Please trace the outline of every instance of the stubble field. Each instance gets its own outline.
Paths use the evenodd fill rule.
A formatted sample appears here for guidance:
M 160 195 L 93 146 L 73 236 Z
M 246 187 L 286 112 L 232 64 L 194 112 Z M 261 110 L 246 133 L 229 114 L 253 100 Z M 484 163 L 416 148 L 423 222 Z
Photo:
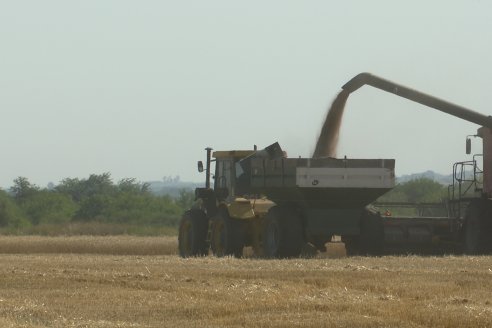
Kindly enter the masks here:
M 180 259 L 176 254 L 176 237 L 122 237 L 0 237 L 0 327 L 268 327 L 492 327 L 492 257 L 473 257 L 445 256 L 441 257 L 389 256 L 379 258 L 343 257 L 343 244 L 331 244 L 328 255 L 312 259 L 272 260 L 217 258 Z

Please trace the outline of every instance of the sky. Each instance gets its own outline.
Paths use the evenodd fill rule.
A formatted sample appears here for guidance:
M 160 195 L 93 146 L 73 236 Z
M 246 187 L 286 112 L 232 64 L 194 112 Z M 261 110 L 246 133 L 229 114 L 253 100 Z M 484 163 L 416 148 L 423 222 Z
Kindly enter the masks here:
M 360 72 L 369 72 L 491 116 L 492 64 L 492 1 L 462 1 L 307 1 L 281 0 L 259 1 L 201 0 L 165 1 L 93 0 L 77 1 L 55 0 L 0 0 L 0 140 L 1 150 L 0 187 L 8 188 L 16 177 L 23 176 L 41 186 L 67 178 L 85 178 L 92 174 L 110 172 L 114 180 L 132 177 L 142 181 L 160 180 L 164 177 L 178 175 L 185 181 L 203 181 L 205 177 L 196 171 L 196 160 L 203 160 L 208 146 L 218 150 L 262 148 L 276 141 L 292 156 L 310 157 L 328 107 L 343 84 Z M 476 133 L 476 125 L 366 86 L 349 97 L 343 120 L 338 155 L 353 158 L 395 158 L 397 175 L 433 170 L 448 175 L 454 162 L 469 159 L 465 152 L 465 136 Z M 481 140 L 473 140 L 473 151 L 481 153 Z

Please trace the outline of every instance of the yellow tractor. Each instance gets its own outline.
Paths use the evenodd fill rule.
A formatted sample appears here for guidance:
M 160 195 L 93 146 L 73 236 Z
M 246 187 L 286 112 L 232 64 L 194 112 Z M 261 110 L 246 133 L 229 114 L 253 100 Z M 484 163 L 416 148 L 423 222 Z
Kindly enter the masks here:
M 183 257 L 208 255 L 210 249 L 215 256 L 242 256 L 244 247 L 251 246 L 256 256 L 282 258 L 297 257 L 304 251 L 326 250 L 325 245 L 335 235 L 351 236 L 368 251 L 378 253 L 382 239 L 381 217 L 365 207 L 394 186 L 394 160 L 382 159 L 287 158 L 279 144 L 275 143 L 263 149 L 220 151 L 212 152 L 212 148 L 206 148 L 207 160 L 205 169 L 202 162 L 198 162 L 199 172 L 206 172 L 205 188 L 196 188 L 196 203 L 182 218 L 179 229 L 179 252 Z M 211 189 L 211 164 L 215 164 L 214 185 Z

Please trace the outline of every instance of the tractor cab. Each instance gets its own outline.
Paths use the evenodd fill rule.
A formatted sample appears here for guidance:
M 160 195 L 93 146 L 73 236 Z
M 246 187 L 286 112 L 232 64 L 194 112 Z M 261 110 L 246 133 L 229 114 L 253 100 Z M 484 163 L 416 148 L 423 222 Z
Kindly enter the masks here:
M 244 190 L 241 190 L 239 180 L 242 175 L 243 171 L 239 162 L 242 159 L 254 154 L 255 150 L 233 150 L 229 151 L 215 151 L 212 156 L 215 160 L 214 190 L 219 200 L 220 199 L 231 199 L 244 194 Z
M 207 154 L 207 161 L 205 169 L 202 161 L 198 161 L 198 172 L 206 171 L 206 179 L 205 188 L 197 188 L 201 190 L 206 189 L 208 193 L 213 192 L 216 198 L 218 200 L 231 200 L 237 197 L 242 197 L 250 193 L 250 177 L 248 173 L 251 169 L 249 160 L 252 158 L 265 158 L 272 159 L 285 157 L 285 153 L 277 142 L 263 149 L 258 151 L 255 145 L 253 150 L 238 150 L 218 151 L 212 152 L 212 148 L 206 148 Z M 214 182 L 213 191 L 210 184 L 211 170 L 211 164 L 215 162 L 215 172 L 213 176 Z M 200 198 L 198 194 L 196 198 Z

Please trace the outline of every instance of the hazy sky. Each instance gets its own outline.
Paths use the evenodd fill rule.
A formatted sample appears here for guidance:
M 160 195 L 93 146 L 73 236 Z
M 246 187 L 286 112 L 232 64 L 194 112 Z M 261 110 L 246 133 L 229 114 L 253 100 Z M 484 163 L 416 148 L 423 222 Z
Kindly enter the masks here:
M 196 161 L 203 158 L 206 145 L 218 149 L 251 149 L 255 143 L 261 148 L 277 140 L 291 156 L 310 156 L 328 106 L 342 85 L 357 73 L 367 71 L 462 105 L 488 115 L 492 113 L 492 1 L 480 1 L 204 1 L 45 0 L 17 1 L 0 0 L 0 78 L 1 148 L 0 187 L 9 187 L 16 176 L 24 176 L 44 187 L 49 181 L 57 183 L 64 177 L 86 177 L 92 173 L 111 172 L 115 180 L 132 176 L 142 181 L 159 180 L 166 175 L 180 175 L 183 180 L 201 181 L 204 177 L 196 173 Z M 363 158 L 395 158 L 398 175 L 430 169 L 449 174 L 453 162 L 467 158 L 464 153 L 465 136 L 476 132 L 478 126 L 365 86 L 349 98 L 343 122 L 339 155 Z M 479 153 L 481 144 L 477 139 L 472 146 Z

